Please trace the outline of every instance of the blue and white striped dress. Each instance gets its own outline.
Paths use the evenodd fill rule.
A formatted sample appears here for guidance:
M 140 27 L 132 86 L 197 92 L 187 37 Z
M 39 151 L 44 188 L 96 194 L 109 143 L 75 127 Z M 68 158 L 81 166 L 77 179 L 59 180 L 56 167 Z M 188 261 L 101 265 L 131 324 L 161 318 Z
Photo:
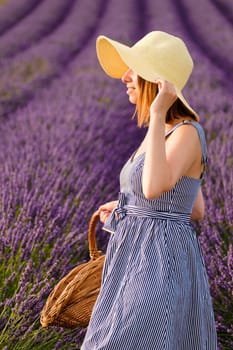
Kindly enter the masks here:
M 201 251 L 196 235 L 190 223 L 190 216 L 195 199 L 202 180 L 183 176 L 170 191 L 153 200 L 146 200 L 143 194 L 141 182 L 144 159 L 144 153 L 133 159 L 128 160 L 121 172 L 120 177 L 121 191 L 119 197 L 119 204 L 110 217 L 106 228 L 112 231 L 107 249 L 101 289 L 97 299 L 81 350 L 213 350 L 217 350 L 217 345 L 215 323 L 207 276 Z M 198 132 L 202 148 L 204 164 L 206 161 L 206 149 L 205 136 L 202 128 L 199 123 L 186 121 L 194 126 Z M 179 123 L 170 133 L 183 124 Z

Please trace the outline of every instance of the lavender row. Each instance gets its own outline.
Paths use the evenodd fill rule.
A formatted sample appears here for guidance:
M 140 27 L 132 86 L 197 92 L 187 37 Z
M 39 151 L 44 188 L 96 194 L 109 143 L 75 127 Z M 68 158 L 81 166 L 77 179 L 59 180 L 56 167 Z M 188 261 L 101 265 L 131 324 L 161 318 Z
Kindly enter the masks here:
M 2 63 L 0 68 L 2 75 L 0 87 L 0 114 L 5 115 L 32 97 L 37 89 L 61 73 L 67 64 L 78 54 L 82 47 L 86 45 L 96 28 L 99 16 L 102 9 L 102 4 L 103 0 L 93 2 L 89 0 L 84 3 L 78 1 L 74 3 L 72 10 L 59 27 L 52 34 L 40 41 L 38 45 L 35 45 L 21 54 L 12 59 L 8 59 Z M 86 19 L 81 23 L 80 18 Z
M 185 24 L 187 29 L 201 49 L 212 61 L 226 73 L 226 77 L 231 77 L 233 65 L 231 58 L 231 53 L 233 49 L 232 40 L 232 23 L 227 22 L 225 18 L 222 14 L 210 0 L 202 0 L 198 2 L 198 6 L 193 2 L 188 2 L 181 0 L 176 0 L 175 3 Z
M 45 37 L 52 34 L 56 29 L 58 27 L 59 27 L 69 14 L 72 9 L 73 1 L 68 2 L 64 0 L 52 0 L 48 1 L 41 1 L 34 11 L 22 21 L 17 24 L 8 32 L 1 36 L 0 49 L 0 57 L 1 59 L 7 56 L 11 56 L 17 54 L 17 53 L 35 45 L 38 45 L 39 40 L 41 40 Z
M 16 24 L 18 23 L 33 12 L 36 8 L 38 4 L 38 0 L 21 0 L 19 5 L 19 1 L 15 0 L 10 0 L 12 1 L 7 1 L 3 2 L 2 6 L 0 6 L 0 35 L 9 30 Z
M 213 0 L 213 2 L 218 9 L 219 9 L 228 21 L 232 24 L 233 22 L 233 8 L 232 1 L 228 0 Z

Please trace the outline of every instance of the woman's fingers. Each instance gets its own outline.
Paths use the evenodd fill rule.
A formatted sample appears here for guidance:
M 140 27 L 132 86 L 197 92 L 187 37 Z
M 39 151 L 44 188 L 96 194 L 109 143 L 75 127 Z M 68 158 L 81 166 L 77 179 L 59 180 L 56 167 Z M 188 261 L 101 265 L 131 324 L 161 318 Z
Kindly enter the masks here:
M 104 223 L 107 219 L 109 215 L 110 215 L 114 208 L 116 208 L 118 201 L 110 201 L 112 202 L 108 202 L 100 206 L 97 211 L 100 217 L 100 221 Z
M 154 82 L 158 85 L 159 92 L 164 92 L 162 91 L 169 93 L 173 95 L 176 95 L 176 91 L 174 85 L 168 81 L 166 80 L 158 79 Z
M 177 98 L 177 94 L 175 88 L 173 84 L 165 80 L 159 79 L 158 78 L 155 82 L 158 86 L 158 93 L 155 98 L 151 105 L 151 114 L 156 113 L 161 113 L 166 114 L 167 111 L 176 100 Z
M 111 211 L 117 206 L 117 202 L 119 201 L 110 201 L 112 202 L 108 202 L 104 204 L 99 207 L 99 210 L 107 210 Z
M 111 212 L 112 211 L 102 210 L 101 210 L 99 214 L 100 216 L 100 221 L 103 223 L 105 223 L 107 219 Z

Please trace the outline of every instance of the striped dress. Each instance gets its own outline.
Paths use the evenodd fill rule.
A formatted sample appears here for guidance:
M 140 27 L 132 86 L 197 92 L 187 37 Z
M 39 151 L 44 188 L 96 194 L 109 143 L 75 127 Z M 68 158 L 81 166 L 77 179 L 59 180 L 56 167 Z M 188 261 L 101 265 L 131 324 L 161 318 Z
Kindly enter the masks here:
M 118 207 L 111 214 L 105 227 L 111 234 L 108 245 L 102 279 L 102 284 L 85 337 L 81 350 L 212 350 L 217 350 L 217 345 L 215 323 L 206 271 L 199 243 L 195 233 L 190 223 L 190 217 L 193 205 L 202 180 L 184 176 L 180 179 L 172 189 L 153 200 L 148 200 L 143 196 L 141 180 L 145 154 L 141 154 L 134 159 L 130 158 L 123 168 L 120 175 L 120 190 Z M 166 136 L 185 123 L 191 123 L 197 130 L 201 142 L 204 164 L 207 160 L 205 137 L 202 127 L 196 122 L 185 121 L 176 125 Z

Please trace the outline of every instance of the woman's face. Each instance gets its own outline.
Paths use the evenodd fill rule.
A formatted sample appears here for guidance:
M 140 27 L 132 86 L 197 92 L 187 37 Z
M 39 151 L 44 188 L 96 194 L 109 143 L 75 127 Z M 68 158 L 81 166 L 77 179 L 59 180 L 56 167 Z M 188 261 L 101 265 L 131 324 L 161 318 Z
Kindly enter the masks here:
M 139 94 L 138 77 L 136 73 L 131 69 L 128 69 L 122 77 L 122 79 L 121 77 L 123 83 L 126 84 L 127 89 L 126 93 L 127 93 L 129 97 L 129 101 L 133 104 L 136 104 Z

